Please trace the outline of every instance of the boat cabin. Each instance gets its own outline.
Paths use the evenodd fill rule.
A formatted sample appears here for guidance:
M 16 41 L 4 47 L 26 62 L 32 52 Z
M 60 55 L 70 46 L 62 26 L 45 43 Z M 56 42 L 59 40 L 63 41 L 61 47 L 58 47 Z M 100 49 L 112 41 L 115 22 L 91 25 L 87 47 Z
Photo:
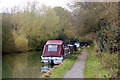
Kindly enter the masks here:
M 48 40 L 44 46 L 43 53 L 41 57 L 42 58 L 42 62 L 45 63 L 49 63 L 60 64 L 63 60 L 64 52 L 63 45 L 63 41 L 59 40 L 49 40 L 49 42 Z

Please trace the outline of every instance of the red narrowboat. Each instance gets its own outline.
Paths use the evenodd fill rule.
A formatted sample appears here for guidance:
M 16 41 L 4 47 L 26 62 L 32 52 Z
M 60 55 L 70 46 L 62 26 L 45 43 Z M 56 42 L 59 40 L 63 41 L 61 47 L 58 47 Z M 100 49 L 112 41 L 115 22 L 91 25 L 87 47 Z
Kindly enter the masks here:
M 59 40 L 49 40 L 49 42 L 48 40 L 44 46 L 44 48 L 42 56 L 41 56 L 43 64 L 44 63 L 49 63 L 60 64 L 63 60 L 64 53 L 63 44 L 64 46 L 63 41 Z

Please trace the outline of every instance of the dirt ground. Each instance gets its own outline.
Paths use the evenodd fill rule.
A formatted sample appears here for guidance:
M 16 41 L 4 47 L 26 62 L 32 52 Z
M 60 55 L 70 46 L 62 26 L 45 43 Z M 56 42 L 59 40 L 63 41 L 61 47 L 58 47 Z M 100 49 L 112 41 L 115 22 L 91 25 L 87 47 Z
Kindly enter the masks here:
M 79 54 L 75 63 L 69 71 L 67 71 L 63 78 L 84 78 L 84 74 L 85 62 L 87 58 L 88 52 L 86 48 L 84 48 L 81 53 L 80 56 Z

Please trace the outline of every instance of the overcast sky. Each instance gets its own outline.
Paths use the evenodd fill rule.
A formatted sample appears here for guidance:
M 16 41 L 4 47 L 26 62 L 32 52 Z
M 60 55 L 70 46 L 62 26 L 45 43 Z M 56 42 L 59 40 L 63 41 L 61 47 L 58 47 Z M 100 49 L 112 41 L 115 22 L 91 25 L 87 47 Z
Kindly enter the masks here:
M 8 7 L 9 9 L 15 6 L 18 6 L 20 9 L 25 8 L 28 2 L 34 2 L 35 1 L 39 3 L 39 5 L 43 5 L 42 4 L 53 7 L 58 6 L 60 6 L 64 8 L 68 8 L 67 5 L 67 4 L 75 1 L 84 2 L 89 2 L 87 1 L 92 2 L 105 2 L 103 1 L 109 2 L 107 1 L 111 2 L 115 2 L 118 1 L 116 2 L 120 1 L 120 0 L 0 0 L 0 12 L 1 12 L 7 9 Z
M 23 8 L 25 8 L 28 2 L 34 2 L 35 1 L 39 3 L 39 5 L 42 5 L 43 4 L 51 7 L 60 6 L 64 8 L 67 8 L 67 4 L 71 2 L 71 0 L 0 0 L 0 12 L 1 12 L 6 9 L 9 8 L 9 9 L 15 7 L 13 6 L 17 6 L 22 9 Z

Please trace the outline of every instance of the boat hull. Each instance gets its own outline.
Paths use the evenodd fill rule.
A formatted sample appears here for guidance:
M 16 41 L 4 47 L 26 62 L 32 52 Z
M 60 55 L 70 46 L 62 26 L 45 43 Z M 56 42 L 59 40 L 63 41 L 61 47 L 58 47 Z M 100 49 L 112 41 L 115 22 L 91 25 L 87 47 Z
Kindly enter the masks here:
M 41 62 L 49 64 L 49 63 L 52 64 L 50 63 L 58 64 L 62 63 L 63 59 L 63 57 L 43 57 L 41 56 L 42 61 Z

